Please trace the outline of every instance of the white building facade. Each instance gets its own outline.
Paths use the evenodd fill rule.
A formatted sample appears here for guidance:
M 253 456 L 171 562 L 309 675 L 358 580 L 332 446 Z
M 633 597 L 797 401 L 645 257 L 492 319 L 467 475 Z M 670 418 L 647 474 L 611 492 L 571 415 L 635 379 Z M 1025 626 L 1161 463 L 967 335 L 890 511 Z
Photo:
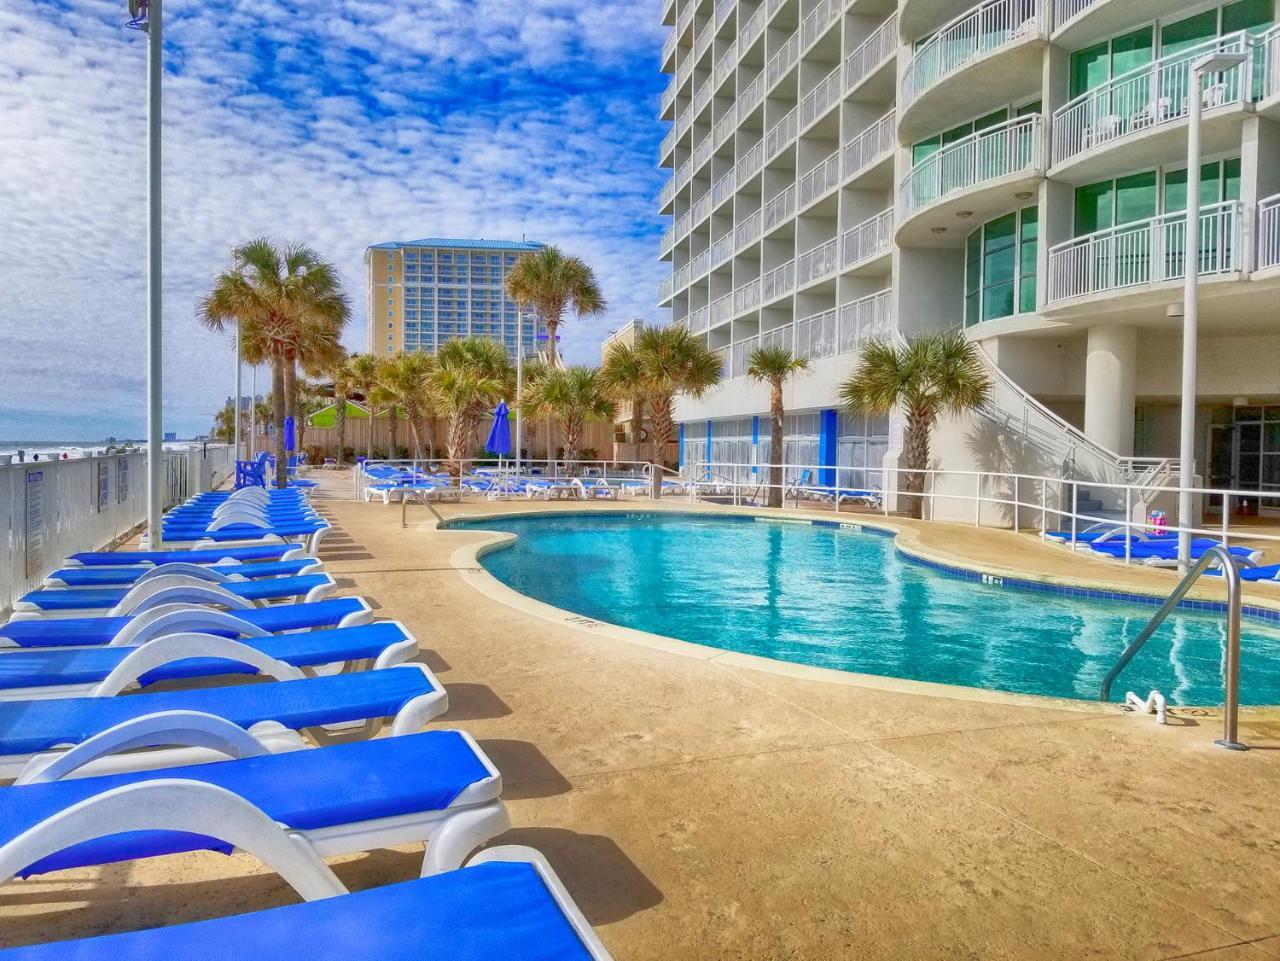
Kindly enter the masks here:
M 674 172 L 660 196 L 660 211 L 673 219 L 659 254 L 673 266 L 658 302 L 723 355 L 725 382 L 701 400 L 680 403 L 683 461 L 766 463 L 768 390 L 744 377 L 748 355 L 759 344 L 784 343 L 812 364 L 788 389 L 788 462 L 821 465 L 825 484 L 893 487 L 877 471 L 896 465 L 900 423 L 852 416 L 839 410 L 838 390 L 868 340 L 959 328 L 983 347 L 996 381 L 989 413 L 940 426 L 934 451 L 939 467 L 1119 479 L 1142 473 L 1148 460 L 1177 457 L 1189 103 L 1198 94 L 1204 107 L 1199 265 L 1201 274 L 1197 470 L 1208 484 L 1280 493 L 1280 259 L 1280 46 L 1276 0 L 995 0 L 971 6 L 943 0 L 668 0 L 662 70 L 673 75 L 660 106 L 672 126 L 661 146 L 661 164 Z M 1240 52 L 1244 62 L 1192 89 L 1190 65 L 1213 51 Z

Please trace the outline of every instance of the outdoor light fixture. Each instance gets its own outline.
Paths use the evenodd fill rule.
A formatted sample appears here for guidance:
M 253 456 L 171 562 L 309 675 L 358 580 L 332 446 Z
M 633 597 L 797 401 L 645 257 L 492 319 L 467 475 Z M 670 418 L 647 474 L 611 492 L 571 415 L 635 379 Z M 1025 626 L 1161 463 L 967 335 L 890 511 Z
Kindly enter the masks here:
M 966 211 L 956 211 L 956 217 L 962 219 L 967 219 L 973 215 L 973 211 L 964 210 Z
M 931 232 L 936 235 L 940 235 L 945 233 L 948 228 L 940 226 L 936 226 L 931 228 Z
M 1193 64 L 1192 71 L 1200 75 L 1225 72 L 1244 63 L 1246 59 L 1244 52 L 1228 51 L 1217 51 L 1206 56 Z
M 1015 199 L 1022 201 L 1028 200 L 1035 196 L 1035 193 L 1031 191 L 1020 191 L 1015 193 Z

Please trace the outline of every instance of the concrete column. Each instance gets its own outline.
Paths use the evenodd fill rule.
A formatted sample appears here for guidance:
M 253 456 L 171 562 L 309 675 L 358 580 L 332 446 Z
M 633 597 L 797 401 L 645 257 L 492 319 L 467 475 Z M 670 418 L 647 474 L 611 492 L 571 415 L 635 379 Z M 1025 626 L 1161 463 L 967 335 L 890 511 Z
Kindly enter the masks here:
M 1137 354 L 1137 330 L 1133 326 L 1106 325 L 1088 328 L 1085 380 L 1085 401 L 1084 432 L 1089 438 L 1123 456 L 1132 456 L 1134 441 L 1135 391 Z

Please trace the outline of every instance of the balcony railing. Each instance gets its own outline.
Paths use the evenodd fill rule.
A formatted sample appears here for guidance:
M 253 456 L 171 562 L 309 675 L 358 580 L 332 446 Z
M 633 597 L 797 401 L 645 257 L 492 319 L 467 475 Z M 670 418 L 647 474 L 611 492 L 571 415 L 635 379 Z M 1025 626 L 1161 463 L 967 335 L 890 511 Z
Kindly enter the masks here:
M 951 194 L 1021 172 L 1032 173 L 1042 170 L 1042 140 L 1043 118 L 1037 113 L 982 130 L 945 147 L 918 163 L 906 177 L 901 189 L 903 215 L 909 216 Z
M 714 147 L 712 136 L 709 134 L 695 147 L 692 160 L 693 171 L 700 169 L 705 163 L 709 161 L 713 153 Z
M 793 259 L 765 274 L 762 283 L 762 302 L 769 303 L 792 292 L 795 285 L 795 260 Z
M 846 58 L 844 66 L 844 83 L 846 91 L 852 91 L 896 53 L 898 39 L 898 20 L 896 11 Z
M 1050 249 L 1048 301 L 1053 303 L 1103 292 L 1185 278 L 1186 242 L 1186 215 L 1182 211 L 1110 228 L 1071 240 Z M 1241 206 L 1238 200 L 1201 207 L 1199 218 L 1199 244 L 1198 265 L 1201 276 L 1239 271 Z
M 846 181 L 872 166 L 886 155 L 892 152 L 896 144 L 895 121 L 894 113 L 890 112 L 861 132 L 844 146 L 843 167 L 843 175 Z
M 713 75 L 714 84 L 718 87 L 736 67 L 737 61 L 737 47 L 735 41 L 719 59 L 714 66 Z
M 1099 1 L 1100 0 L 1055 0 L 1054 13 L 1054 29 L 1059 28 L 1069 20 L 1073 18 Z
M 718 29 L 722 26 L 734 9 L 736 0 L 719 0 L 715 8 L 715 28 Z
M 715 122 L 713 130 L 714 141 L 718 145 L 724 143 L 726 139 L 732 135 L 737 126 L 737 113 L 731 106 L 728 113 L 721 117 Z
M 894 220 L 892 207 L 864 221 L 845 232 L 842 238 L 841 263 L 846 269 L 862 263 L 890 248 Z
M 666 182 L 660 190 L 659 197 L 660 206 L 665 207 L 672 201 L 678 190 L 679 185 L 673 175 L 672 179 Z
M 730 376 L 736 378 L 746 376 L 749 363 L 750 354 L 758 347 L 758 336 L 753 336 L 739 341 L 731 345 L 731 367 Z
M 767 232 L 789 219 L 794 215 L 796 207 L 796 186 L 791 184 L 778 194 L 769 200 L 764 206 L 763 229 Z
M 760 303 L 760 280 L 756 279 L 739 286 L 733 291 L 735 315 L 754 309 Z
M 772 158 L 795 139 L 798 131 L 799 107 L 793 107 L 786 115 L 771 126 L 766 133 L 765 140 L 765 153 L 768 158 Z
M 702 85 L 698 88 L 693 97 L 691 113 L 696 118 L 706 107 L 710 102 L 713 92 L 713 86 L 712 80 L 708 79 L 703 81 Z
M 908 105 L 929 89 L 966 66 L 1020 39 L 1037 34 L 1041 31 L 1043 0 L 990 0 L 971 9 L 946 25 L 915 53 L 903 76 L 903 106 Z
M 841 68 L 836 67 L 805 95 L 800 105 L 800 127 L 806 127 L 822 116 L 839 101 L 841 94 Z
M 1052 124 L 1054 164 L 1060 164 L 1090 149 L 1138 132 L 1180 120 L 1189 114 L 1193 63 L 1213 52 L 1245 53 L 1245 62 L 1221 73 L 1204 76 L 1199 94 L 1206 109 L 1253 100 L 1253 57 L 1255 50 L 1254 37 L 1244 32 L 1237 32 L 1184 50 L 1124 74 L 1081 95 L 1054 112 Z
M 802 208 L 839 186 L 840 176 L 841 153 L 838 149 L 802 176 L 798 182 L 798 205 Z
M 668 109 L 673 105 L 678 91 L 678 87 L 675 78 L 673 77 L 663 93 L 661 99 L 661 111 L 664 115 Z
M 765 75 L 762 71 L 747 85 L 740 97 L 737 106 L 737 115 L 739 122 L 745 119 L 763 100 L 765 89 Z
M 730 379 L 731 375 L 730 347 L 726 346 L 712 350 L 721 360 L 721 380 Z
M 833 239 L 815 247 L 799 255 L 796 259 L 796 285 L 800 286 L 820 280 L 835 273 L 839 266 L 840 239 Z
M 771 89 L 797 62 L 800 48 L 799 41 L 799 35 L 793 33 L 780 49 L 770 58 L 766 67 L 766 86 Z
M 735 228 L 735 245 L 737 249 L 741 249 L 755 242 L 760 239 L 763 213 L 762 209 L 758 209 L 745 218 Z
M 763 33 L 767 20 L 768 14 L 765 6 L 761 5 L 744 24 L 740 25 L 737 41 L 738 52 L 740 56 L 746 53 L 749 46 Z
M 730 257 L 734 251 L 734 239 L 732 234 L 727 234 L 713 243 L 710 249 L 710 263 L 712 268 L 718 266 Z
M 711 45 L 714 37 L 714 32 L 708 24 L 706 28 L 700 28 L 696 36 L 694 44 L 694 53 L 695 59 L 699 59 Z
M 708 218 L 711 212 L 712 200 L 709 192 L 698 199 L 694 204 L 692 210 L 692 221 L 690 227 L 694 225 L 700 224 Z
M 674 245 L 678 232 L 677 228 L 679 222 L 675 223 L 664 232 L 660 240 L 659 248 L 662 255 L 667 254 Z
M 695 256 L 691 262 L 691 272 L 690 276 L 693 281 L 701 278 L 709 272 L 711 263 L 711 251 L 707 249 Z
M 1257 269 L 1263 269 L 1280 266 L 1280 193 L 1259 202 Z
M 664 137 L 661 143 L 660 152 L 660 157 L 665 157 L 674 147 L 680 136 L 680 131 L 676 125 L 673 126 Z
M 806 48 L 820 37 L 838 18 L 844 6 L 843 2 L 838 3 L 834 0 L 822 0 L 802 23 L 800 33 L 802 47 Z
M 687 324 L 691 333 L 700 333 L 708 329 L 710 325 L 710 305 L 705 305 L 694 310 L 690 315 Z
M 711 303 L 710 320 L 712 325 L 720 324 L 730 319 L 733 314 L 733 294 L 729 292 L 719 297 Z
M 671 298 L 674 288 L 674 276 L 665 278 L 659 283 L 658 290 L 658 301 L 660 304 L 666 302 Z
M 678 42 L 678 38 L 679 34 L 678 30 L 673 30 L 664 41 L 661 54 L 661 62 L 665 63 L 673 53 Z
M 679 65 L 676 72 L 677 84 L 682 87 L 692 75 L 695 63 L 695 60 L 690 56 L 682 61 Z
M 856 351 L 873 340 L 882 340 L 891 337 L 894 330 L 892 289 L 886 289 L 840 307 L 838 353 L 848 353 Z
M 1256 40 L 1256 55 L 1263 58 L 1263 66 L 1260 89 L 1257 93 L 1259 101 L 1280 96 L 1280 25 L 1272 28 Z
M 681 11 L 678 17 L 675 32 L 677 36 L 682 36 L 694 19 L 697 3 L 690 3 L 686 8 Z
M 713 185 L 711 196 L 713 208 L 718 206 L 732 196 L 735 184 L 734 175 L 732 170 L 719 178 Z
M 758 141 L 744 153 L 743 157 L 739 160 L 735 168 L 736 183 L 740 187 L 758 173 L 763 165 L 764 155 L 764 141 Z

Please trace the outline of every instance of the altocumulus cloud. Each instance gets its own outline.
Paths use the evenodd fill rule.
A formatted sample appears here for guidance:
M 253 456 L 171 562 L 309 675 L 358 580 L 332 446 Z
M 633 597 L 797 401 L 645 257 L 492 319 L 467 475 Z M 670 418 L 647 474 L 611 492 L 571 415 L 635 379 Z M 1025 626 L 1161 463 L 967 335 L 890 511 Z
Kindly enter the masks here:
M 657 58 L 662 38 L 657 0 L 399 0 L 391 4 L 358 0 L 166 0 L 165 167 L 166 427 L 187 433 L 203 431 L 232 383 L 234 359 L 227 341 L 199 329 L 193 307 L 235 243 L 258 234 L 308 242 L 340 266 L 355 308 L 348 346 L 364 347 L 364 247 L 370 242 L 432 235 L 534 238 L 559 245 L 595 264 L 611 306 L 609 317 L 566 330 L 566 354 L 573 361 L 593 361 L 606 332 L 630 316 L 653 317 L 660 223 L 652 200 L 658 188 Z M 124 0 L 14 1 L 0 7 L 0 437 L 137 435 L 142 429 L 145 316 L 145 45 L 142 36 L 122 28 Z

